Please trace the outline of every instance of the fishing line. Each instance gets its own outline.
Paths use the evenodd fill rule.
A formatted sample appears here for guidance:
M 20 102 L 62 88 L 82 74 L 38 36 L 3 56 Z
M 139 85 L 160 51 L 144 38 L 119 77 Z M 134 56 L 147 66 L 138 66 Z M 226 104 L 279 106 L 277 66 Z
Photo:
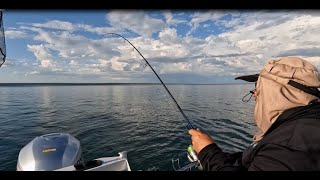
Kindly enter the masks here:
M 148 65 L 157 77 L 169 95 L 173 101 L 176 106 L 179 110 L 188 126 L 188 129 L 194 129 L 194 128 L 185 114 L 177 102 L 168 89 L 156 72 L 153 68 L 141 53 L 130 41 L 121 35 L 116 33 L 107 33 L 104 35 L 102 35 L 100 39 L 104 36 L 107 35 L 115 35 L 122 38 L 132 46 L 140 55 L 144 60 L 146 63 L 146 65 Z

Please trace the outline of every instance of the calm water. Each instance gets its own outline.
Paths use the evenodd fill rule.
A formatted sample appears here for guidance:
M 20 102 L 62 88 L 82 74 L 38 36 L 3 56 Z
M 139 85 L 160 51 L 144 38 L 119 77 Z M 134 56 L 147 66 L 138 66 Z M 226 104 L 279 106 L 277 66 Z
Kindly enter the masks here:
M 186 126 L 180 113 L 161 85 L 112 85 L 108 86 L 24 86 L 18 87 L 0 86 L 0 170 L 16 170 L 17 159 L 20 149 L 37 136 L 55 132 L 68 132 L 81 142 L 82 156 L 86 160 L 107 156 L 117 156 L 119 151 L 128 151 L 128 159 L 132 170 L 150 170 L 173 171 L 172 160 L 179 159 L 181 167 L 189 163 L 186 156 L 186 149 L 191 142 Z M 205 131 L 214 137 L 216 142 L 224 151 L 233 152 L 244 150 L 246 146 L 250 144 L 252 136 L 256 129 L 253 119 L 253 113 L 254 101 L 243 103 L 240 99 L 252 89 L 253 85 L 247 84 L 245 85 L 167 85 L 171 92 L 193 125 Z

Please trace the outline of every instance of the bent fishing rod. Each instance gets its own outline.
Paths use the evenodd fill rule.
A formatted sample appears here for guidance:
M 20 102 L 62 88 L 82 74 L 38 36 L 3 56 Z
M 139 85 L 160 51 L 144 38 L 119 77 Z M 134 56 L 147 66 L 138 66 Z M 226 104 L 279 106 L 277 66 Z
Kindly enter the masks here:
M 101 38 L 106 35 L 114 35 L 118 36 L 122 38 L 130 44 L 140 55 L 144 60 L 146 63 L 151 69 L 157 77 L 163 86 L 166 90 L 168 94 L 169 94 L 171 98 L 174 102 L 177 107 L 184 118 L 185 121 L 188 125 L 189 129 L 194 129 L 194 128 L 185 114 L 175 99 L 166 86 L 156 72 L 146 59 L 144 57 L 138 49 L 127 39 L 121 35 L 116 33 L 106 33 L 105 35 L 101 36 Z
M 163 82 L 159 76 L 150 64 L 144 57 L 140 51 L 127 39 L 121 35 L 116 33 L 107 33 L 104 35 L 102 35 L 100 39 L 104 36 L 107 35 L 115 35 L 122 38 L 126 41 L 137 51 L 154 73 L 157 77 L 165 89 L 172 99 L 179 110 L 188 126 L 189 130 L 194 128 L 185 114 L 169 90 Z M 190 146 L 187 149 L 188 154 L 187 156 L 193 167 L 194 166 L 199 167 L 201 170 L 202 168 L 199 159 L 196 152 L 194 150 L 192 145 L 188 145 Z M 180 168 L 183 169 L 185 168 Z

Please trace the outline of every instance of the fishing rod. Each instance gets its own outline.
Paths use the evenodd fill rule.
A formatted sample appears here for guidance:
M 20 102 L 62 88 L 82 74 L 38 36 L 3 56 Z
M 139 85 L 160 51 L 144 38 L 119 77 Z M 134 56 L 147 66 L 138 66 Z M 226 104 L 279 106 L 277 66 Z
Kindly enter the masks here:
M 118 36 L 122 38 L 126 41 L 137 51 L 154 73 L 157 77 L 172 99 L 182 115 L 189 128 L 189 130 L 194 128 L 185 114 L 169 90 L 163 82 L 159 76 L 150 64 L 144 57 L 140 51 L 127 39 L 121 35 L 116 33 L 106 33 L 106 34 L 101 36 L 100 39 L 104 36 L 107 35 L 114 35 Z M 187 149 L 187 156 L 189 160 L 193 165 L 189 165 L 191 166 L 195 166 L 199 168 L 200 169 L 202 169 L 202 167 L 198 158 L 197 154 L 194 150 L 192 145 L 189 145 Z M 185 170 L 185 168 L 181 168 L 181 170 Z
M 188 125 L 189 129 L 194 129 L 194 128 L 185 114 L 175 99 L 166 86 L 156 72 L 146 59 L 144 57 L 138 49 L 127 39 L 121 35 L 116 33 L 106 33 L 105 35 L 101 36 L 101 38 L 106 35 L 114 35 L 118 36 L 122 38 L 126 41 L 139 53 L 146 63 L 151 69 L 160 81 L 162 85 L 163 85 L 167 92 L 170 96 L 171 98 L 174 102 L 177 107 L 184 118 L 185 121 Z

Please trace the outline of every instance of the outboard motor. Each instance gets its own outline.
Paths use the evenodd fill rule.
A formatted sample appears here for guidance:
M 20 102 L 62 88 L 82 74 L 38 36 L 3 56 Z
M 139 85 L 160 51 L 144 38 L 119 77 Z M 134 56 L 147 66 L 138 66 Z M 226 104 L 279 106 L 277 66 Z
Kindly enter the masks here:
M 58 169 L 79 163 L 82 163 L 80 142 L 74 137 L 67 133 L 51 133 L 53 134 L 48 134 L 40 136 L 35 138 L 29 143 L 21 149 L 18 158 L 17 167 L 17 171 L 49 171 Z

